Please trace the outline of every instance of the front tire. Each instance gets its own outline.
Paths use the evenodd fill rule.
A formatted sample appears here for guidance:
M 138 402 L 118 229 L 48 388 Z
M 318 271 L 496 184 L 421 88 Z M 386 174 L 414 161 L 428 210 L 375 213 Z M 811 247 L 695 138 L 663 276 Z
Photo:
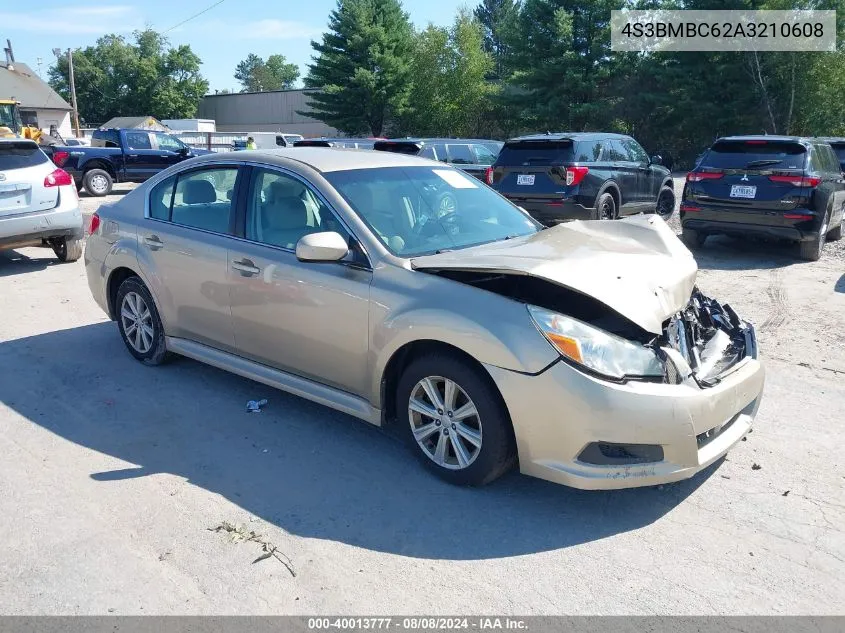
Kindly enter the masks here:
M 137 277 L 128 277 L 118 288 L 115 303 L 115 309 L 119 331 L 129 352 L 138 360 L 148 365 L 158 365 L 166 361 L 168 357 L 163 326 L 152 296 L 142 281 Z
M 511 423 L 503 402 L 490 378 L 458 356 L 441 352 L 433 352 L 415 359 L 404 371 L 397 389 L 397 418 L 406 440 L 427 468 L 445 481 L 457 485 L 481 486 L 503 475 L 514 463 L 516 452 Z
M 112 177 L 107 171 L 97 168 L 86 171 L 83 177 L 83 186 L 86 192 L 91 196 L 100 197 L 107 195 L 111 192 L 114 183 Z
M 59 261 L 64 263 L 77 261 L 83 255 L 83 240 L 78 238 L 65 237 L 54 239 L 51 243 L 54 252 Z

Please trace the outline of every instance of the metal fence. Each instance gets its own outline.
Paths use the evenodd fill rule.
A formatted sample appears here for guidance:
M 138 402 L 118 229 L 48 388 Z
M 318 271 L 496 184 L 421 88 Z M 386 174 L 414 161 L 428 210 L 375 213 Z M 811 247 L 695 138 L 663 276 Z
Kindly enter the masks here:
M 191 147 L 205 149 L 216 152 L 226 152 L 234 150 L 233 145 L 235 141 L 241 141 L 245 142 L 248 134 L 242 133 L 208 132 L 176 132 L 172 134 Z

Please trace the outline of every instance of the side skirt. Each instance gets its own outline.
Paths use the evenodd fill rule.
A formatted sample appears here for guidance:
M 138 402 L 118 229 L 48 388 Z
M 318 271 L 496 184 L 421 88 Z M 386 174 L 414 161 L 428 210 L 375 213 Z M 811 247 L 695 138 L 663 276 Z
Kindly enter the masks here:
M 353 416 L 380 427 L 382 418 L 381 410 L 374 407 L 364 399 L 349 393 L 285 372 L 246 359 L 196 342 L 174 337 L 166 337 L 167 350 L 190 358 L 312 401 Z

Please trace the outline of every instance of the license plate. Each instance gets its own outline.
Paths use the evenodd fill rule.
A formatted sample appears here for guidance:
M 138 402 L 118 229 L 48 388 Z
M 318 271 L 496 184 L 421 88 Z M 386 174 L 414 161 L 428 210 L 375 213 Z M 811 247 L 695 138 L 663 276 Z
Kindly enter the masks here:
M 517 175 L 517 185 L 535 185 L 535 175 L 531 174 L 532 175 Z
M 756 186 L 732 185 L 730 192 L 730 197 L 739 198 L 755 198 L 756 194 Z

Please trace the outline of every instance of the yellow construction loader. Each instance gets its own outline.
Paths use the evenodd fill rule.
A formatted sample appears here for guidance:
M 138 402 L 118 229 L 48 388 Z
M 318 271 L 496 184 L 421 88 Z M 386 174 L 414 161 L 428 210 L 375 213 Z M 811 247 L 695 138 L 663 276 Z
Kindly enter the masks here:
M 19 107 L 19 103 L 13 100 L 5 99 L 0 99 L 0 138 L 23 138 L 32 140 L 40 143 L 45 135 L 40 128 L 32 126 L 24 126 L 20 114 Z

